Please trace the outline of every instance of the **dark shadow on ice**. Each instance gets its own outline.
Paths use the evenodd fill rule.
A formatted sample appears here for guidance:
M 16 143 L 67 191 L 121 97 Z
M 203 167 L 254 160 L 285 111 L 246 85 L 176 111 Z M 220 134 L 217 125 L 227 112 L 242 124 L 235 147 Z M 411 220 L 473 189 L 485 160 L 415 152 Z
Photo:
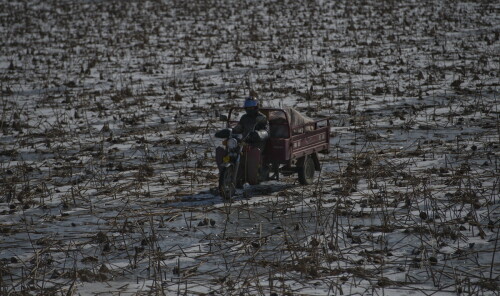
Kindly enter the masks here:
M 219 194 L 217 188 L 213 188 L 191 195 L 183 196 L 171 201 L 166 201 L 159 204 L 159 206 L 180 207 L 191 207 L 208 206 L 225 202 Z M 238 189 L 235 196 L 233 197 L 233 201 L 243 200 L 254 197 L 270 195 L 296 186 L 291 184 L 284 184 L 273 182 L 265 182 L 261 184 L 252 186 L 248 185 L 245 185 L 244 189 Z
M 223 202 L 222 199 L 214 189 L 209 189 L 211 190 L 202 191 L 198 193 L 191 195 L 187 195 L 179 197 L 174 200 L 167 200 L 164 202 L 159 204 L 158 206 L 163 207 L 163 206 L 172 207 L 189 207 L 208 206 Z
M 241 189 L 241 194 L 238 194 L 235 199 L 236 200 L 254 197 L 270 195 L 279 192 L 292 188 L 298 185 L 278 183 L 272 181 L 270 182 L 265 182 L 261 184 L 257 185 L 249 186 L 251 185 L 246 185 L 242 191 Z

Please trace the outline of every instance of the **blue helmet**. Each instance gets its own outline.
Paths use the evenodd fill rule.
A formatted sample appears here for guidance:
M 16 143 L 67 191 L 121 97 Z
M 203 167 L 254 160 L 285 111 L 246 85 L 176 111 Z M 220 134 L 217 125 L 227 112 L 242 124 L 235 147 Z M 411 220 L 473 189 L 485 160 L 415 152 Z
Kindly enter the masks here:
M 257 99 L 254 97 L 250 96 L 246 98 L 244 104 L 244 108 L 254 107 L 258 107 L 259 103 Z

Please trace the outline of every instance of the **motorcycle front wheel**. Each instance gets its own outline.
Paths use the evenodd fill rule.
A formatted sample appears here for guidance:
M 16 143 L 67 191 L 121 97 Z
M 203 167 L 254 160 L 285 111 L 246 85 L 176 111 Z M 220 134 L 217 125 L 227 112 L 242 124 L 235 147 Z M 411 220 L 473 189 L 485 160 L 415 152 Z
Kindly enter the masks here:
M 221 197 L 225 200 L 231 200 L 235 192 L 235 185 L 233 175 L 234 177 L 234 167 L 232 166 L 228 166 L 230 167 L 226 167 L 222 168 L 219 174 L 219 190 Z

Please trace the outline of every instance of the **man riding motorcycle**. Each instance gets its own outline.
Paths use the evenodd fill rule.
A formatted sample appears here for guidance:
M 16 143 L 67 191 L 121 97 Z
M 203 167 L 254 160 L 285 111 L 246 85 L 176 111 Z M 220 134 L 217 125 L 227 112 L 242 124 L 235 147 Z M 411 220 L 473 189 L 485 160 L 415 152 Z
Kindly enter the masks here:
M 248 161 L 252 161 L 251 165 L 259 165 L 261 157 L 270 133 L 269 130 L 269 123 L 267 118 L 263 113 L 259 112 L 259 103 L 257 99 L 251 96 L 246 98 L 243 107 L 246 113 L 240 119 L 237 125 L 232 130 L 232 134 L 242 134 L 243 141 L 249 145 L 259 149 L 254 149 L 253 151 L 259 151 L 260 156 L 256 158 L 248 159 L 248 155 L 244 154 L 243 159 L 238 167 L 238 170 L 235 184 L 236 188 L 243 188 L 244 183 L 248 180 L 246 176 Z M 269 172 L 269 169 L 266 165 L 265 167 L 259 167 L 260 176 L 263 181 Z M 224 137 L 227 130 L 222 130 L 216 133 L 216 137 Z M 254 162 L 258 159 L 257 163 Z
M 246 114 L 241 117 L 238 124 L 231 131 L 236 134 L 242 134 L 243 138 L 247 138 L 246 142 L 251 144 L 258 148 L 262 151 L 269 136 L 269 123 L 267 117 L 263 113 L 259 112 L 259 103 L 257 99 L 251 96 L 246 98 L 243 106 L 245 110 Z

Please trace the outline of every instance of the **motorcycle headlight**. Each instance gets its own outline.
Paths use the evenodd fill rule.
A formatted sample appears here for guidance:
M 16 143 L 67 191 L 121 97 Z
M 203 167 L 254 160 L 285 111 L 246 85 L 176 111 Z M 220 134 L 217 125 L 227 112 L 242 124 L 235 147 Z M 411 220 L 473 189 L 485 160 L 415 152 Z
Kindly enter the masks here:
M 232 149 L 236 148 L 238 144 L 236 139 L 232 138 L 227 140 L 227 145 L 228 149 Z

